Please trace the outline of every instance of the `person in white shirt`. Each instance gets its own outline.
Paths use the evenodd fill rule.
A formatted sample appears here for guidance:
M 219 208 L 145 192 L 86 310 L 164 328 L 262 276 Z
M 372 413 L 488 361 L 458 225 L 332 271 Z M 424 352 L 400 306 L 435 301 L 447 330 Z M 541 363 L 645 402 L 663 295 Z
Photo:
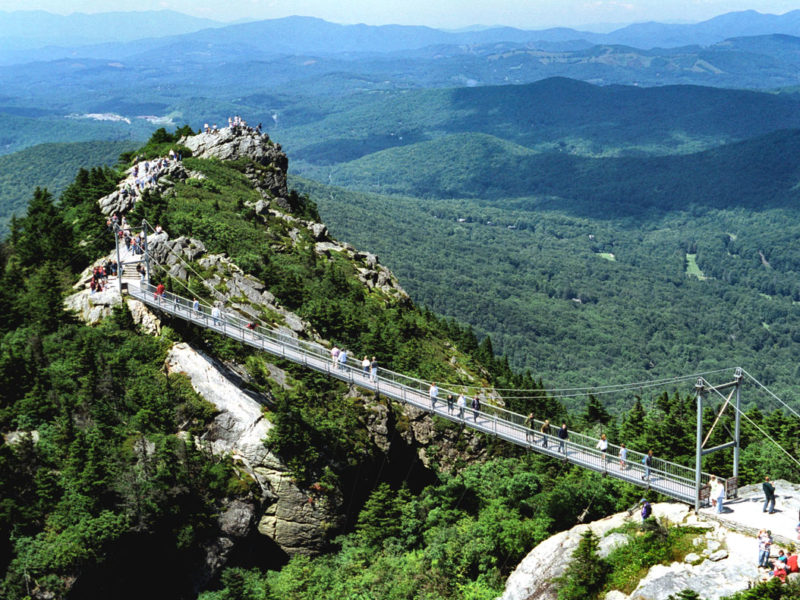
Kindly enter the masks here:
M 431 406 L 432 410 L 435 410 L 436 403 L 438 398 L 438 389 L 437 385 L 434 381 L 429 388 L 429 395 L 431 402 Z

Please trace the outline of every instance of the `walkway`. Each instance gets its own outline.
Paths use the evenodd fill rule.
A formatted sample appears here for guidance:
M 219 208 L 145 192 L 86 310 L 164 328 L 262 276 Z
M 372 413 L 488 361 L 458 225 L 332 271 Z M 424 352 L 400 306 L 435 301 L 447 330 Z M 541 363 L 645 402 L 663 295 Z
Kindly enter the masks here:
M 169 293 L 157 300 L 154 296 L 155 286 L 127 278 L 128 293 L 148 306 L 226 336 L 263 351 L 401 402 L 478 431 L 495 436 L 528 449 L 560 459 L 658 492 L 664 495 L 693 505 L 695 501 L 695 470 L 654 456 L 649 481 L 644 480 L 643 454 L 629 449 L 627 465 L 621 466 L 617 457 L 619 447 L 609 443 L 607 456 L 596 449 L 597 439 L 574 432 L 569 432 L 569 438 L 560 452 L 560 441 L 556 435 L 558 427 L 550 426 L 548 435 L 540 433 L 542 421 L 536 421 L 532 430 L 525 426 L 524 416 L 484 402 L 480 411 L 467 408 L 449 407 L 444 399 L 451 392 L 455 398 L 458 393 L 439 388 L 439 402 L 432 406 L 428 393 L 430 383 L 381 368 L 374 383 L 358 366 L 335 367 L 332 363 L 329 349 L 319 344 L 294 338 L 279 331 L 260 327 L 249 329 L 247 320 L 224 312 L 218 320 L 211 317 L 211 307 L 201 305 L 198 310 L 193 310 L 191 300 Z M 703 473 L 703 483 L 707 482 L 710 475 Z

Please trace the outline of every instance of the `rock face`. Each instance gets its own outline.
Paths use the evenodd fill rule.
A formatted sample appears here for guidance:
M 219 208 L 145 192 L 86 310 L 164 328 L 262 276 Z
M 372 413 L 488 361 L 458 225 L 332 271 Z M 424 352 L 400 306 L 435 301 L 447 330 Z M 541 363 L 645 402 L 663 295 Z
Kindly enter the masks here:
M 706 529 L 706 533 L 694 540 L 699 551 L 688 554 L 684 562 L 653 566 L 630 595 L 614 590 L 605 597 L 617 600 L 663 600 L 685 589 L 692 589 L 708 600 L 716 600 L 747 588 L 760 577 L 755 562 L 757 546 L 752 538 L 729 530 L 716 523 L 706 522 L 689 512 L 688 506 L 680 504 L 666 503 L 653 505 L 655 516 L 670 523 L 689 525 Z M 564 573 L 568 559 L 576 548 L 581 535 L 590 527 L 600 538 L 600 555 L 604 556 L 621 543 L 625 543 L 624 536 L 608 532 L 631 519 L 639 519 L 635 513 L 631 518 L 625 513 L 621 513 L 586 525 L 580 525 L 551 537 L 532 550 L 508 579 L 504 593 L 500 600 L 556 600 L 557 592 L 552 580 Z
M 587 524 L 582 524 L 548 538 L 531 551 L 510 576 L 501 600 L 557 600 L 557 591 L 553 579 L 563 575 L 568 563 L 567 559 L 574 552 L 583 533 L 590 528 L 602 540 L 606 533 L 621 526 L 631 518 L 625 513 L 621 513 L 602 520 Z
M 232 504 L 221 518 L 221 531 L 231 530 L 240 538 L 245 536 L 253 523 L 257 522 L 258 531 L 274 540 L 287 554 L 311 554 L 320 551 L 325 543 L 327 530 L 341 528 L 343 518 L 338 494 L 321 495 L 298 488 L 292 479 L 285 464 L 268 449 L 264 442 L 271 425 L 264 415 L 264 409 L 272 399 L 243 391 L 224 373 L 224 367 L 184 343 L 174 345 L 168 354 L 166 365 L 169 372 L 183 373 L 189 378 L 195 390 L 219 410 L 212 425 L 199 441 L 216 453 L 232 456 L 259 484 L 262 496 L 260 500 L 264 507 L 263 513 L 245 503 Z M 220 542 L 217 550 L 226 548 L 227 542 Z M 218 556 L 216 560 L 224 562 L 223 557 Z

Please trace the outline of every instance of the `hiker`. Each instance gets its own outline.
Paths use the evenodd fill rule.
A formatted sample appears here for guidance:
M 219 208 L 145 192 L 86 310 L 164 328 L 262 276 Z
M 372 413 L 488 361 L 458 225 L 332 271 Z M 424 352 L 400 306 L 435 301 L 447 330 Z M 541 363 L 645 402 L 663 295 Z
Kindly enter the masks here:
M 371 370 L 370 373 L 370 379 L 373 383 L 376 382 L 378 369 L 378 362 L 375 356 L 373 356 L 370 365 Z
M 331 355 L 332 365 L 333 369 L 338 367 L 338 358 L 340 353 L 340 349 L 335 345 L 334 346 L 330 352 Z
M 533 429 L 535 422 L 534 415 L 532 411 L 527 417 L 524 422 L 526 428 L 526 441 L 530 441 L 533 436 Z
M 466 405 L 466 401 L 463 393 L 460 393 L 457 400 L 457 405 L 459 409 L 459 418 L 463 420 L 464 418 L 464 414 Z
M 619 460 L 620 470 L 625 470 L 627 467 L 627 448 L 625 444 L 621 442 L 619 453 Z
M 477 417 L 481 409 L 481 405 L 480 400 L 478 395 L 474 395 L 471 406 L 473 410 L 473 418 L 476 423 Z
M 640 501 L 641 506 L 642 506 L 641 510 L 642 524 L 652 515 L 652 507 L 650 503 L 644 497 Z
M 542 434 L 542 444 L 543 448 L 548 448 L 548 442 L 549 428 L 550 424 L 547 418 L 540 429 L 540 433 Z
M 762 512 L 767 512 L 769 507 L 769 514 L 773 514 L 775 510 L 775 487 L 771 482 L 769 477 L 765 475 L 765 480 L 763 484 L 762 483 L 762 488 L 765 494 L 765 501 L 763 507 Z
M 438 389 L 437 385 L 434 381 L 429 388 L 429 398 L 431 402 L 431 409 L 435 411 L 436 404 L 438 397 Z
M 562 425 L 558 432 L 559 444 L 559 452 L 564 452 L 566 457 L 565 444 L 568 439 L 568 431 L 566 423 L 562 423 Z
M 607 458 L 606 456 L 608 448 L 608 443 L 606 435 L 602 434 L 595 447 L 600 451 L 601 455 L 600 455 L 604 469 L 606 469 L 606 464 Z
M 762 568 L 769 568 L 770 564 L 769 563 L 770 552 L 772 543 L 771 535 L 771 531 L 762 529 L 759 532 L 757 537 L 759 550 L 758 561 L 758 566 Z
M 645 468 L 644 471 L 644 475 L 642 476 L 642 480 L 649 480 L 651 473 L 652 464 L 653 458 L 653 451 L 649 450 L 647 455 L 642 458 L 642 462 Z

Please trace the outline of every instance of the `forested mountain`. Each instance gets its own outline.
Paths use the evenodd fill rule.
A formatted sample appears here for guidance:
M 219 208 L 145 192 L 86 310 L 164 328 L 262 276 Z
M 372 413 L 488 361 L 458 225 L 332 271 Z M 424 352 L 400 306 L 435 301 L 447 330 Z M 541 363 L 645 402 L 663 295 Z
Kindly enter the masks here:
M 482 134 L 463 134 L 382 151 L 321 172 L 330 183 L 358 189 L 433 198 L 478 198 L 487 200 L 526 196 L 549 196 L 566 212 L 598 218 L 611 216 L 633 217 L 643 212 L 712 208 L 793 208 L 798 200 L 797 185 L 800 180 L 800 130 L 788 130 L 694 154 L 662 157 L 589 158 L 549 152 L 537 152 Z
M 244 23 L 226 24 L 163 10 L 152 11 L 59 15 L 38 11 L 2 12 L 0 59 L 4 62 L 74 57 L 87 58 L 128 59 L 144 51 L 164 51 L 180 47 L 189 50 L 226 49 L 239 56 L 248 50 L 258 55 L 307 54 L 322 56 L 344 53 L 378 53 L 407 52 L 433 46 L 473 46 L 485 44 L 511 43 L 536 46 L 551 43 L 579 42 L 595 45 L 625 45 L 644 49 L 711 45 L 729 38 L 773 34 L 800 35 L 800 11 L 791 11 L 781 15 L 763 14 L 753 11 L 730 12 L 696 24 L 637 23 L 606 33 L 583 31 L 563 27 L 540 30 L 529 30 L 511 27 L 487 27 L 458 32 L 447 31 L 421 26 L 338 24 L 311 17 L 296 16 Z M 34 50 L 28 53 L 18 52 L 25 49 Z
M 800 127 L 800 98 L 792 94 L 773 94 L 692 86 L 668 86 L 653 88 L 626 86 L 603 87 L 563 78 L 554 78 L 526 85 L 396 92 L 351 99 L 334 111 L 321 104 L 322 113 L 295 125 L 291 122 L 303 116 L 292 113 L 283 121 L 279 116 L 278 128 L 286 144 L 301 161 L 300 172 L 308 165 L 325 165 L 341 163 L 388 148 L 401 147 L 458 133 L 485 133 L 535 150 L 593 156 L 607 156 L 687 153 L 792 127 Z
M 8 223 L 12 214 L 21 215 L 25 213 L 31 193 L 37 187 L 46 187 L 55 195 L 60 194 L 74 178 L 75 172 L 79 169 L 113 164 L 120 153 L 136 146 L 130 142 L 88 142 L 65 144 L 45 144 L 32 147 L 11 155 L 0 156 L 0 238 L 8 233 Z
M 507 401 L 510 408 L 568 422 L 571 429 L 608 432 L 610 437 L 686 462 L 694 450 L 691 395 L 654 392 L 616 420 L 592 397 L 581 413 L 569 414 L 533 380 L 542 373 L 516 374 L 467 328 L 416 307 L 385 272 L 382 286 L 367 284 L 378 261 L 332 239 L 318 220 L 314 200 L 285 188 L 286 158 L 268 138 L 210 134 L 178 147 L 178 136 L 159 131 L 143 149 L 125 154 L 114 168 L 82 169 L 58 200 L 38 189 L 2 247 L 0 389 L 1 592 L 5 598 L 152 598 L 261 599 L 368 597 L 452 599 L 497 597 L 512 566 L 534 545 L 580 518 L 595 518 L 637 503 L 642 490 L 513 448 L 261 354 L 231 340 L 123 301 L 111 291 L 92 295 L 85 287 L 91 274 L 81 271 L 113 248 L 98 202 L 126 202 L 115 189 L 131 172 L 133 156 L 155 159 L 176 148 L 186 153 L 125 213 L 131 222 L 156 221 L 169 233 L 150 236 L 154 278 L 171 289 L 226 303 L 224 308 L 324 342 L 346 344 L 355 356 L 376 350 L 385 366 L 427 379 L 478 382 L 487 394 L 493 388 L 523 388 L 535 394 Z M 203 381 L 219 376 L 245 398 L 262 403 L 255 416 L 267 440 L 243 447 L 237 416 L 177 362 L 188 352 L 199 357 Z M 745 429 L 741 477 L 754 482 L 768 464 L 776 476 L 798 476 L 789 464 L 776 465 L 763 437 Z M 662 539 L 659 552 L 641 553 L 632 574 L 626 553 L 617 554 L 608 586 L 635 586 L 642 571 L 672 555 Z M 780 412 L 749 411 L 750 417 L 795 453 L 799 426 Z M 707 458 L 704 466 L 723 473 L 731 458 L 722 452 Z M 378 203 L 364 220 L 382 231 Z M 303 522 L 300 536 L 292 517 L 311 514 L 322 520 Z M 65 294 L 81 312 L 63 311 Z M 316 189 L 317 200 L 328 202 L 329 189 Z M 710 443 L 726 439 L 720 427 Z
M 797 219 L 797 132 L 789 131 L 689 156 L 640 159 L 588 159 L 540 154 L 467 135 L 395 150 L 392 169 L 363 168 L 374 175 L 368 187 L 385 190 L 397 185 L 420 194 L 420 198 L 358 193 L 297 180 L 298 187 L 318 198 L 321 211 L 336 235 L 386 256 L 389 266 L 401 276 L 412 296 L 440 312 L 471 324 L 480 334 L 491 334 L 495 351 L 508 356 L 513 367 L 528 368 L 565 387 L 627 381 L 750 364 L 783 393 L 790 393 L 797 375 L 800 286 L 800 258 L 794 250 L 800 224 Z M 630 396 L 605 400 L 622 408 L 633 401 Z M 407 161 L 397 160 L 397 156 L 418 147 L 420 154 Z M 502 195 L 503 186 L 525 195 Z

